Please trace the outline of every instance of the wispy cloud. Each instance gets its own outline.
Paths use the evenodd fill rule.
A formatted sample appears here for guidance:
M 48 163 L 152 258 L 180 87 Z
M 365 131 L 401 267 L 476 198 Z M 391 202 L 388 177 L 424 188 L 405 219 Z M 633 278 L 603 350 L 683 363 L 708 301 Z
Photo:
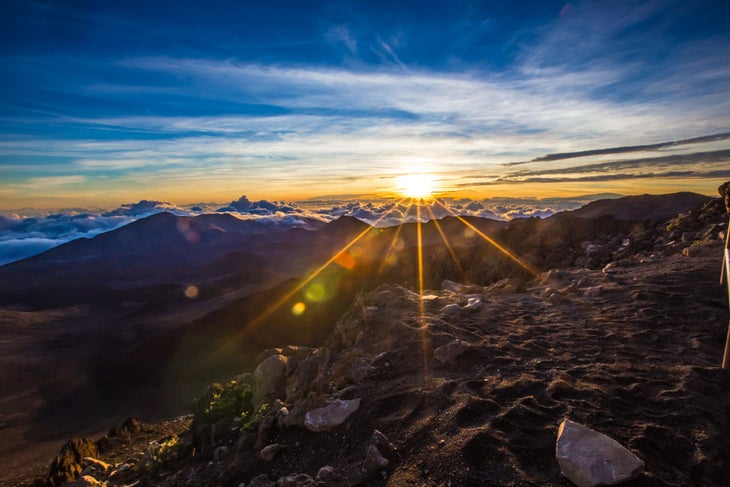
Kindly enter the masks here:
M 213 189 L 253 186 L 267 196 L 278 197 L 289 187 L 311 195 L 327 192 L 326 185 L 340 185 L 339 192 L 356 194 L 382 192 L 389 176 L 417 167 L 438 175 L 448 190 L 473 181 L 532 181 L 638 177 L 642 174 L 721 174 L 716 166 L 680 168 L 681 163 L 654 159 L 629 167 L 625 161 L 647 151 L 662 151 L 662 155 L 728 149 L 730 127 L 730 72 L 726 61 L 730 36 L 723 22 L 701 22 L 711 2 L 692 4 L 670 0 L 576 3 L 570 8 L 541 4 L 515 18 L 493 7 L 472 3 L 463 9 L 434 6 L 433 11 L 414 13 L 395 4 L 381 9 L 330 4 L 314 19 L 298 6 L 292 6 L 297 23 L 286 28 L 263 23 L 253 36 L 244 23 L 200 13 L 212 25 L 193 41 L 186 40 L 187 31 L 161 21 L 159 36 L 166 49 L 112 42 L 109 52 L 56 51 L 11 49 L 3 58 L 3 72 L 11 87 L 0 95 L 0 195 L 25 193 L 29 199 L 43 193 L 38 177 L 86 178 L 54 181 L 55 188 L 87 184 L 87 194 L 161 187 L 186 193 L 196 180 Z M 120 24 L 105 14 L 91 17 L 100 33 L 115 25 L 127 35 L 140 25 L 129 11 Z M 268 19 L 268 7 L 240 14 L 249 19 Z M 678 30 L 684 18 L 708 31 Z M 530 173 L 516 173 L 513 160 Z
M 551 154 L 535 158 L 529 161 L 505 163 L 504 166 L 511 166 L 527 164 L 537 162 L 542 162 L 568 159 L 591 156 L 616 154 L 649 151 L 656 151 L 662 149 L 694 144 L 700 144 L 709 142 L 722 141 L 730 139 L 730 132 L 721 134 L 711 135 L 676 141 L 663 142 L 654 144 L 649 144 L 634 146 L 615 147 L 602 149 L 597 149 L 575 152 Z
M 717 179 L 730 178 L 730 170 L 727 166 L 730 162 L 730 149 L 707 152 L 701 152 L 654 157 L 647 157 L 588 164 L 582 164 L 559 168 L 538 168 L 513 171 L 484 180 L 461 183 L 461 187 L 505 184 L 548 183 L 616 181 L 634 179 L 669 178 L 694 178 Z M 474 179 L 487 179 L 483 176 L 474 176 Z

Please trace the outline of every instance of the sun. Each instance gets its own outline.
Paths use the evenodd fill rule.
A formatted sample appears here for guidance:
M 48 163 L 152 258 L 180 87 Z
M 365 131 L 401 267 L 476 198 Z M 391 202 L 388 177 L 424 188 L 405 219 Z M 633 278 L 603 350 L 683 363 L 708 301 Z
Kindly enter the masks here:
M 431 198 L 436 188 L 436 180 L 433 175 L 424 173 L 414 173 L 400 176 L 396 179 L 396 186 L 397 192 L 403 196 L 416 199 Z

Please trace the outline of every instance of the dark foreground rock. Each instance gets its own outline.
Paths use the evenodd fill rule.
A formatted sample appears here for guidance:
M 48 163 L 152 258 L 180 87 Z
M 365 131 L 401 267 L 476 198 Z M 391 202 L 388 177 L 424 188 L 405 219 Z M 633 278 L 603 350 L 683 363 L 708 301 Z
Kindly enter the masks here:
M 58 486 L 68 481 L 74 480 L 80 476 L 83 470 L 82 465 L 83 459 L 87 457 L 98 458 L 98 450 L 96 444 L 91 440 L 87 438 L 71 438 L 67 444 L 62 448 L 60 453 L 52 462 L 47 480 L 48 485 L 53 487 Z

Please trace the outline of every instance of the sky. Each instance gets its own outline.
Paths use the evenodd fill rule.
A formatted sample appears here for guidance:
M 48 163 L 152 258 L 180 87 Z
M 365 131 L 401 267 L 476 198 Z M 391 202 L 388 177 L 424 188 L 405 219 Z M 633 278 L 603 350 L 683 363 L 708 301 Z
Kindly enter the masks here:
M 179 205 L 235 201 L 244 194 L 256 200 L 363 200 L 397 196 L 399 177 L 426 173 L 434 182 L 436 195 L 447 198 L 548 198 L 600 193 L 639 194 L 689 190 L 711 195 L 730 175 L 730 7 L 728 1 L 461 1 L 314 1 L 100 2 L 92 0 L 0 1 L 0 211 L 27 208 L 111 208 L 145 199 Z

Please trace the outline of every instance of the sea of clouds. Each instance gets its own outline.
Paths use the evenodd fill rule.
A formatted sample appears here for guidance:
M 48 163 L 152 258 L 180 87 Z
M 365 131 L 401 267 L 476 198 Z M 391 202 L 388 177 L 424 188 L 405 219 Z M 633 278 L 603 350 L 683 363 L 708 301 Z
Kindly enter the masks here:
M 114 210 L 31 210 L 7 211 L 0 213 L 0 266 L 36 255 L 62 244 L 78 238 L 91 238 L 101 233 L 113 230 L 136 220 L 164 211 L 183 216 L 194 216 L 207 213 L 229 213 L 243 219 L 253 219 L 279 226 L 296 226 L 309 228 L 311 221 L 329 222 L 342 216 L 355 217 L 367 223 L 381 227 L 416 221 L 418 214 L 415 207 L 388 201 L 354 201 L 312 200 L 300 203 L 262 200 L 255 201 L 243 196 L 227 205 L 208 203 L 180 206 L 167 202 L 148 200 L 122 205 Z M 421 219 L 441 218 L 450 214 L 481 217 L 502 220 L 532 217 L 546 218 L 558 212 L 577 208 L 594 200 L 619 195 L 587 195 L 582 197 L 542 199 L 492 198 L 478 200 L 466 199 L 445 199 L 423 205 L 420 211 Z

